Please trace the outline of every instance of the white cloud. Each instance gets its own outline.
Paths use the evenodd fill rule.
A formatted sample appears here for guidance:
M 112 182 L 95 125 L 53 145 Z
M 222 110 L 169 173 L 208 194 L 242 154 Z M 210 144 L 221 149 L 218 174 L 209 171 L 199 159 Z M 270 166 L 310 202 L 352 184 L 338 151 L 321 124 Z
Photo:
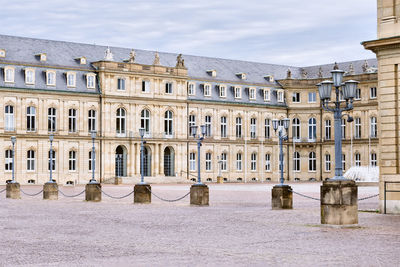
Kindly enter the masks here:
M 342 61 L 374 57 L 371 53 L 364 51 L 359 42 L 364 40 L 373 39 L 376 35 L 376 0 L 337 0 L 333 3 L 329 0 L 309 0 L 305 1 L 293 0 L 231 0 L 197 1 L 185 0 L 104 1 L 81 0 L 76 2 L 57 0 L 27 1 L 11 1 L 0 0 L 2 8 L 1 25 L 7 25 L 1 33 L 6 34 L 100 44 L 172 52 L 266 62 L 293 65 L 307 65 L 329 63 L 335 60 Z

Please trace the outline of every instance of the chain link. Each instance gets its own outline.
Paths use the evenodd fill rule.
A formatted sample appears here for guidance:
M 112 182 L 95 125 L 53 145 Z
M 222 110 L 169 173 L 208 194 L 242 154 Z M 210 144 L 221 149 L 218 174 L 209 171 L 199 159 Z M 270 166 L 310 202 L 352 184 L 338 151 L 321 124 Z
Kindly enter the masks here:
M 65 197 L 67 197 L 71 198 L 79 196 L 85 192 L 86 190 L 85 188 L 83 191 L 75 195 L 68 195 L 64 194 L 61 190 L 57 190 Z
M 289 191 L 293 192 L 293 193 L 306 198 L 318 201 L 320 201 L 320 199 L 318 198 L 316 198 L 302 194 L 289 189 Z
M 134 190 L 133 190 L 129 193 L 123 196 L 119 197 L 117 197 L 110 195 L 102 190 L 103 189 L 98 186 L 98 189 L 100 189 L 102 193 L 108 197 L 115 199 L 122 199 L 127 197 L 134 193 Z
M 20 188 L 20 191 L 24 194 L 28 196 L 29 196 L 33 197 L 38 195 L 42 193 L 43 191 L 43 189 L 37 193 L 31 194 L 27 193 L 22 190 L 22 188 Z
M 363 198 L 358 199 L 358 201 L 361 201 L 372 198 L 379 196 L 379 194 L 375 194 L 375 195 L 368 196 Z
M 176 199 L 167 199 L 160 197 L 153 193 L 151 189 L 148 187 L 145 188 L 151 193 L 151 194 L 157 198 L 162 201 L 169 202 L 175 202 L 183 199 L 190 194 L 190 191 L 186 194 L 183 196 Z
M 4 188 L 4 189 L 0 191 L 0 193 L 4 193 L 2 192 L 6 191 L 6 188 Z

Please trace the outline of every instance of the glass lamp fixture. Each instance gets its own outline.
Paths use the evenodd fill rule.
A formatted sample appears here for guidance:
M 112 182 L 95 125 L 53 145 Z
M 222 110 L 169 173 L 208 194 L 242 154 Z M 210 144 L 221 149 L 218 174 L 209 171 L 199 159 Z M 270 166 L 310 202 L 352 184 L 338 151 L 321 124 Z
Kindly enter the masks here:
M 285 118 L 284 120 L 283 118 L 283 125 L 285 129 L 288 129 L 289 128 L 290 120 L 289 118 Z
M 332 70 L 331 72 L 334 86 L 337 87 L 341 86 L 343 78 L 345 71 L 336 69 Z
M 139 131 L 140 137 L 143 137 L 145 132 L 145 129 L 143 128 L 139 128 Z
M 197 133 L 197 130 L 198 126 L 196 125 L 192 125 L 190 128 L 191 134 L 194 138 L 195 137 Z
M 207 126 L 205 125 L 201 125 L 200 127 L 201 129 L 201 133 L 203 137 L 206 133 Z
M 279 122 L 278 119 L 272 119 L 272 125 L 274 130 L 276 131 L 278 127 Z
M 343 88 L 343 94 L 346 100 L 349 99 L 353 99 L 356 95 L 357 86 L 359 82 L 352 80 L 350 80 L 345 82 L 345 86 Z
M 332 86 L 334 83 L 331 81 L 323 81 L 317 85 L 319 90 L 320 99 L 324 101 L 325 100 L 330 100 L 331 96 Z

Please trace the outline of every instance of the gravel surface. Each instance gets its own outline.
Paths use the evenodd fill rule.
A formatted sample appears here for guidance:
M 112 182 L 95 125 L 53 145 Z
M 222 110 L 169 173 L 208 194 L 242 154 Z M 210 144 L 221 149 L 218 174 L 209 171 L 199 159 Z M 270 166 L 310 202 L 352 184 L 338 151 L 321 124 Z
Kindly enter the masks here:
M 263 184 L 210 184 L 210 207 L 194 207 L 189 205 L 189 197 L 174 203 L 163 202 L 153 196 L 152 204 L 133 204 L 133 195 L 118 201 L 103 195 L 103 201 L 98 203 L 83 202 L 84 194 L 75 198 L 67 198 L 60 195 L 58 201 L 43 201 L 41 195 L 34 197 L 23 195 L 21 200 L 5 199 L 5 192 L 0 194 L 0 266 L 14 266 L 18 265 L 37 266 L 189 266 L 219 265 L 228 266 L 257 266 L 274 265 L 297 266 L 400 266 L 400 216 L 379 214 L 371 211 L 378 209 L 378 197 L 359 202 L 359 225 L 341 228 L 320 225 L 319 201 L 294 195 L 294 210 L 271 210 L 271 190 L 273 183 Z M 165 198 L 178 198 L 188 192 L 190 185 L 152 185 L 153 193 Z M 295 191 L 319 198 L 319 183 L 297 183 L 291 185 Z M 102 189 L 110 195 L 121 196 L 132 191 L 132 186 L 124 185 L 120 186 L 106 185 Z M 359 198 L 378 193 L 378 187 L 359 187 Z M 59 187 L 66 194 L 77 194 L 83 190 L 84 186 Z M 25 192 L 34 193 L 41 190 L 42 186 L 22 186 Z

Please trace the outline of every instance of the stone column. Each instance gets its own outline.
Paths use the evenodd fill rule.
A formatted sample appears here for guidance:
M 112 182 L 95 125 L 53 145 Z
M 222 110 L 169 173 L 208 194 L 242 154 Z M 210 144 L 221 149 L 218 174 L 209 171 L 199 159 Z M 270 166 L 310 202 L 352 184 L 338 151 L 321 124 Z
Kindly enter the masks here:
M 190 193 L 190 203 L 191 205 L 208 206 L 209 204 L 209 189 L 207 185 L 203 184 L 194 184 L 191 186 Z
M 358 188 L 355 181 L 349 180 L 328 180 L 324 181 L 320 191 L 321 201 L 321 224 L 343 225 L 358 224 Z
M 16 199 L 20 199 L 20 184 L 16 182 L 14 183 L 7 183 L 6 186 L 6 198 Z
M 275 185 L 272 189 L 271 197 L 272 197 L 271 201 L 271 205 L 273 210 L 286 209 L 292 209 L 293 207 L 293 197 L 292 188 L 288 185 Z
M 55 183 L 48 182 L 44 184 L 43 189 L 43 199 L 54 200 L 58 200 L 58 185 L 59 184 Z
M 85 189 L 85 201 L 100 202 L 102 198 L 101 186 L 102 187 L 100 183 L 87 183 Z
M 151 202 L 151 186 L 148 184 L 136 184 L 134 187 L 134 203 L 150 204 Z

